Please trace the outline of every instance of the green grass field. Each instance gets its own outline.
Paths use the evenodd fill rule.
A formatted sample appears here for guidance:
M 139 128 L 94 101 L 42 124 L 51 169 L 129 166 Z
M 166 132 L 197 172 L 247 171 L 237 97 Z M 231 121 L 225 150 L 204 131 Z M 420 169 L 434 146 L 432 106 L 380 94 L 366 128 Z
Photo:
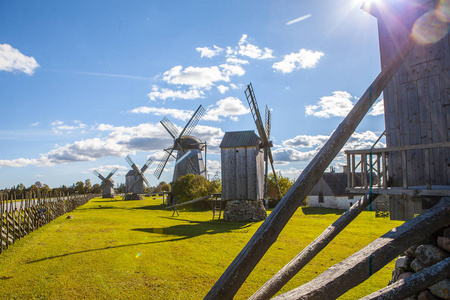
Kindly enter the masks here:
M 172 211 L 164 210 L 161 198 L 147 198 L 142 201 L 125 201 L 97 198 L 71 212 L 73 219 L 68 219 L 66 214 L 12 245 L 0 255 L 0 299 L 202 299 L 227 267 L 244 246 L 262 222 L 252 223 L 234 223 L 212 220 L 212 212 L 181 210 L 179 217 L 172 217 Z M 282 233 L 236 295 L 236 299 L 246 299 L 283 266 L 312 241 L 344 211 L 330 209 L 299 208 Z M 362 248 L 376 238 L 403 222 L 375 217 L 374 212 L 364 212 L 329 245 L 281 291 L 288 291 L 312 279 L 331 266 Z M 392 262 L 364 283 L 345 294 L 341 299 L 356 299 L 386 286 L 390 278 L 393 267 Z

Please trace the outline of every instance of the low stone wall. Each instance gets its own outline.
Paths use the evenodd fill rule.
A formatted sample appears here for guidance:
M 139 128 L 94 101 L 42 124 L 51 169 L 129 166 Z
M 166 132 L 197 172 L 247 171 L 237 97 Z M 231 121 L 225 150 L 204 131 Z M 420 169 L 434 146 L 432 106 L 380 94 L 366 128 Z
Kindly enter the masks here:
M 408 277 L 414 274 L 441 261 L 450 256 L 450 228 L 447 227 L 431 237 L 421 245 L 415 245 L 406 250 L 403 256 L 397 258 L 395 266 L 390 283 L 391 284 L 397 281 Z M 420 300 L 425 299 L 450 299 L 450 279 L 448 278 L 433 285 L 416 295 L 406 298 L 411 300 L 416 299 Z
M 264 206 L 262 201 L 244 200 L 235 200 L 231 201 L 228 201 L 223 214 L 224 220 L 232 222 L 254 222 L 264 220 L 267 216 L 266 210 Z

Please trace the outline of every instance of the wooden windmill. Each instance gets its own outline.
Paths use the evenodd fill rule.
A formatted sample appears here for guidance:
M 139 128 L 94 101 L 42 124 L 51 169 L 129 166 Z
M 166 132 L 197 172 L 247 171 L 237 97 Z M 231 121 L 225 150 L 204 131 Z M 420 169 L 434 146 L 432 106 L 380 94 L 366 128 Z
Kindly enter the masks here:
M 281 195 L 280 189 L 278 183 L 276 172 L 273 165 L 273 158 L 271 148 L 273 145 L 272 141 L 270 141 L 271 125 L 271 113 L 267 106 L 265 112 L 265 127 L 263 124 L 259 109 L 254 92 L 251 82 L 247 87 L 245 93 L 247 101 L 249 105 L 250 110 L 258 131 L 261 142 L 260 148 L 262 148 L 264 152 L 265 169 L 264 182 L 264 198 L 266 198 L 267 190 L 268 168 L 269 161 L 273 172 L 273 173 L 277 188 L 278 195 Z
M 144 193 L 144 181 L 148 187 L 150 187 L 149 183 L 144 174 L 145 172 L 153 162 L 151 158 L 148 159 L 141 169 L 138 168 L 129 155 L 125 159 L 132 168 L 126 175 L 126 193 L 125 200 L 140 200 L 143 198 L 139 195 Z
M 107 177 L 102 176 L 97 170 L 93 171 L 94 174 L 99 177 L 102 181 L 101 185 L 102 191 L 102 198 L 113 198 L 115 197 L 114 186 L 114 182 L 111 178 L 118 169 L 119 168 L 114 168 L 109 174 Z
M 173 181 L 175 181 L 181 176 L 188 174 L 201 175 L 206 177 L 206 168 L 202 156 L 201 151 L 205 150 L 205 157 L 206 155 L 206 143 L 195 137 L 190 135 L 206 110 L 200 105 L 183 129 L 180 134 L 174 124 L 165 117 L 160 122 L 173 139 L 173 143 L 172 147 L 165 149 L 166 154 L 154 172 L 155 177 L 159 179 L 169 159 L 172 155 L 173 151 L 177 151 L 176 160 L 173 177 Z

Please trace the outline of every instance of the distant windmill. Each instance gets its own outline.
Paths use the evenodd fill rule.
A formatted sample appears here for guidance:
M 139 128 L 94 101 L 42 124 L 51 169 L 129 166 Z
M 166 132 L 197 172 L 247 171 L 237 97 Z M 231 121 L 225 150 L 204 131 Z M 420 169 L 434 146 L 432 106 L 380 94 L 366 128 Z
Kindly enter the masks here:
M 271 149 L 273 145 L 272 141 L 270 141 L 271 125 L 271 113 L 267 106 L 265 112 L 265 127 L 264 127 L 252 85 L 251 82 L 247 87 L 245 94 L 255 123 L 262 143 L 260 147 L 264 149 L 265 172 L 264 179 L 264 198 L 266 198 L 267 190 L 268 168 L 269 160 L 271 165 L 275 181 L 277 188 L 278 195 L 281 195 L 280 189 L 278 183 L 276 172 L 273 165 L 273 159 Z
M 115 197 L 114 186 L 114 182 L 111 178 L 118 169 L 119 168 L 114 168 L 109 174 L 106 178 L 99 173 L 97 170 L 93 171 L 94 174 L 99 177 L 102 181 L 101 185 L 102 191 L 102 198 L 113 198 Z
M 145 172 L 152 163 L 153 162 L 150 157 L 141 169 L 138 168 L 129 155 L 125 159 L 132 168 L 126 175 L 126 193 L 125 200 L 138 200 L 143 199 L 139 195 L 144 193 L 144 188 L 143 183 L 145 182 L 150 189 L 149 183 L 144 175 Z
M 188 174 L 202 175 L 202 176 L 206 177 L 206 167 L 202 157 L 201 151 L 205 150 L 205 156 L 206 154 L 206 144 L 199 139 L 190 135 L 206 110 L 200 105 L 191 118 L 179 134 L 178 131 L 174 124 L 165 117 L 160 122 L 174 140 L 172 147 L 165 149 L 165 155 L 161 162 L 155 170 L 154 175 L 159 179 L 166 165 L 174 150 L 178 151 L 177 152 L 176 160 L 173 177 L 173 181 L 175 181 L 181 176 Z

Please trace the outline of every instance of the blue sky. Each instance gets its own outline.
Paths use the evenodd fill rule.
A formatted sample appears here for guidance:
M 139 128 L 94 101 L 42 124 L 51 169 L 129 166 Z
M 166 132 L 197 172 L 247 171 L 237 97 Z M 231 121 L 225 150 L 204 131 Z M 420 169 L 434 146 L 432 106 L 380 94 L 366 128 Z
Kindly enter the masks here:
M 345 0 L 319 1 L 12 1 L 0 1 L 0 99 L 2 106 L 0 121 L 0 189 L 23 183 L 28 187 L 38 181 L 56 187 L 90 179 L 93 184 L 101 181 L 91 172 L 95 169 L 106 176 L 114 167 L 120 168 L 112 179 L 121 184 L 129 167 L 124 158 L 128 154 L 140 166 L 150 157 L 155 161 L 145 175 L 152 185 L 160 183 L 152 174 L 165 149 L 172 144 L 170 136 L 158 122 L 166 115 L 180 130 L 201 103 L 207 111 L 192 134 L 208 142 L 208 170 L 211 175 L 220 171 L 220 142 L 225 131 L 256 130 L 244 94 L 247 83 L 252 82 L 260 109 L 267 105 L 272 109 L 272 134 L 275 168 L 290 178 L 296 178 L 380 71 L 376 18 L 360 9 L 362 1 Z M 381 99 L 360 125 L 345 148 L 368 148 L 384 129 L 383 104 Z M 174 163 L 172 159 L 160 179 L 170 182 Z M 345 161 L 339 156 L 332 164 L 339 169 Z

